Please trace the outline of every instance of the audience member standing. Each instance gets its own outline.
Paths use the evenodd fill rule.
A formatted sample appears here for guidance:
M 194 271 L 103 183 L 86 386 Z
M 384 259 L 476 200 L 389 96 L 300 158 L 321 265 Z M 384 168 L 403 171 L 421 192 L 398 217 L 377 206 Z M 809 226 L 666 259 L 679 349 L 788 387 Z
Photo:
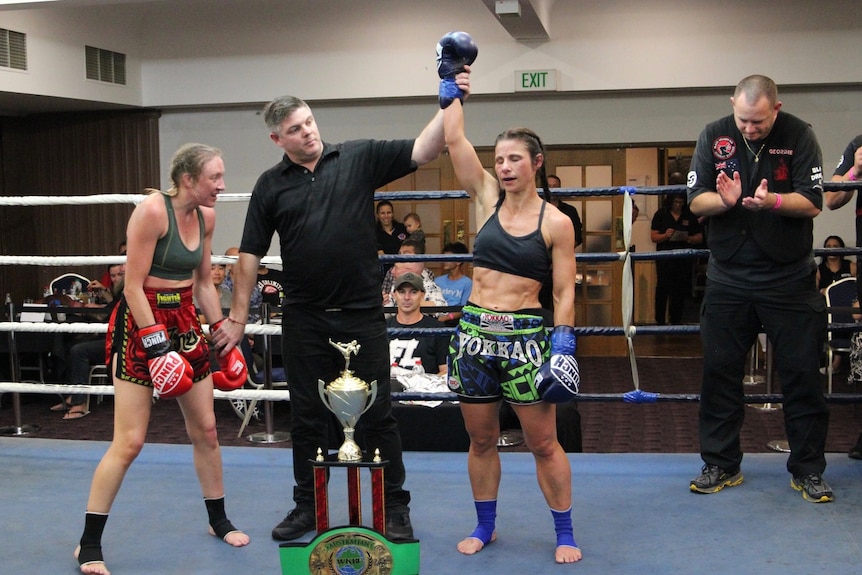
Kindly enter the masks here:
M 665 325 L 669 316 L 670 324 L 682 324 L 683 309 L 686 299 L 692 292 L 692 281 L 694 260 L 688 258 L 656 259 L 657 281 L 655 296 L 655 319 L 657 325 Z M 689 211 L 684 194 L 673 194 L 665 197 L 664 206 L 654 214 L 651 225 L 651 239 L 656 245 L 658 251 L 690 248 L 702 242 L 703 236 L 697 218 Z
M 379 254 L 397 254 L 401 244 L 409 235 L 405 225 L 395 219 L 393 204 L 388 200 L 381 200 L 376 206 L 377 228 L 376 235 Z
M 862 133 L 853 138 L 846 147 L 833 173 L 831 181 L 836 182 L 852 182 L 862 180 Z M 856 189 L 837 191 L 828 191 L 824 193 L 826 206 L 831 210 L 835 210 L 850 202 L 855 193 Z M 857 194 L 855 204 L 856 246 L 862 248 L 862 194 Z M 862 279 L 857 276 L 857 289 L 862 295 Z M 862 270 L 862 267 L 857 266 L 857 273 Z

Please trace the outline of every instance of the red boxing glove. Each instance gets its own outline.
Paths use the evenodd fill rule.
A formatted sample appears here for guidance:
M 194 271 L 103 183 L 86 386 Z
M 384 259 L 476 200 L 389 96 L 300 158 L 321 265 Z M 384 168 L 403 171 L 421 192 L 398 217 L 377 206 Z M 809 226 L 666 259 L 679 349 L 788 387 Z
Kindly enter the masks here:
M 192 388 L 193 382 L 192 377 L 193 369 L 188 360 L 172 349 L 165 325 L 155 324 L 144 328 L 139 329 L 141 344 L 148 358 L 148 366 L 156 398 L 168 398 L 177 397 L 187 392 Z
M 243 387 L 247 379 L 248 371 L 243 355 L 237 347 L 233 347 L 229 353 L 224 356 L 218 355 L 218 362 L 221 370 L 212 372 L 213 385 L 217 389 L 223 391 L 231 391 Z

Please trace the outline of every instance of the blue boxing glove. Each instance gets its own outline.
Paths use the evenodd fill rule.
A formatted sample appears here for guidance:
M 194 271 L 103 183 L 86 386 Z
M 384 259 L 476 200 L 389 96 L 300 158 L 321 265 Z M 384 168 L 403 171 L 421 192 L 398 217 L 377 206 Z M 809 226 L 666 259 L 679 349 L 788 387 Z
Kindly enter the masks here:
M 579 366 L 574 356 L 576 349 L 576 337 L 572 326 L 558 326 L 551 332 L 551 358 L 540 368 L 535 380 L 535 384 L 542 400 L 552 403 L 563 403 L 573 400 L 579 392 Z
M 464 92 L 456 85 L 455 76 L 464 70 L 464 66 L 472 64 L 476 59 L 478 50 L 471 36 L 464 32 L 450 32 L 442 37 L 437 45 L 437 70 L 441 81 L 439 91 L 439 100 L 441 109 L 448 107 L 456 98 L 463 102 Z

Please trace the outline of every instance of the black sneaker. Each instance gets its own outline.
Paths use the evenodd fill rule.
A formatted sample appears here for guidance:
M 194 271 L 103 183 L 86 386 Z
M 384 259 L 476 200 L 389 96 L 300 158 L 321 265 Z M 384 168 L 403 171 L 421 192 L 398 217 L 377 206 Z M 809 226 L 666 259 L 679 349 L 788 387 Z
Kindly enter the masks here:
M 391 540 L 410 540 L 414 538 L 413 530 L 409 514 L 409 509 L 406 507 L 400 507 L 396 509 L 388 510 L 386 514 L 386 536 Z
M 831 489 L 819 473 L 813 473 L 801 477 L 797 476 L 793 476 L 791 480 L 791 486 L 793 489 L 801 492 L 804 499 L 810 502 L 819 503 L 830 502 L 834 500 L 833 493 Z
M 284 519 L 272 531 L 272 539 L 279 541 L 288 541 L 296 539 L 313 530 L 316 528 L 316 520 L 314 512 L 303 508 L 297 507 L 289 512 Z
M 701 475 L 691 481 L 690 486 L 690 490 L 694 492 L 709 494 L 718 492 L 725 487 L 731 487 L 741 484 L 743 480 L 743 476 L 739 468 L 732 471 L 727 471 L 717 466 L 709 464 L 704 464 Z
M 862 435 L 860 435 L 856 442 L 856 444 L 850 449 L 848 453 L 848 457 L 859 460 L 862 460 Z

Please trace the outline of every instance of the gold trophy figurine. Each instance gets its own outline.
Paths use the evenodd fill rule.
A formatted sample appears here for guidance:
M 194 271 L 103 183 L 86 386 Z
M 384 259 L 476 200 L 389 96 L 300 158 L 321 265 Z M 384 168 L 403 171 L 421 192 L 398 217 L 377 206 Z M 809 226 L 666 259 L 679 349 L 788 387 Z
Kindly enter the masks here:
M 333 342 L 330 338 L 329 343 L 341 352 L 345 359 L 345 367 L 340 376 L 327 385 L 323 380 L 319 380 L 318 386 L 321 399 L 326 407 L 333 413 L 342 425 L 345 438 L 338 451 L 338 461 L 353 462 L 362 461 L 362 451 L 354 439 L 355 426 L 362 414 L 369 409 L 376 399 L 377 391 L 377 384 L 376 380 L 368 384 L 353 375 L 353 372 L 349 370 L 350 356 L 359 352 L 360 346 L 355 339 L 347 344 Z

